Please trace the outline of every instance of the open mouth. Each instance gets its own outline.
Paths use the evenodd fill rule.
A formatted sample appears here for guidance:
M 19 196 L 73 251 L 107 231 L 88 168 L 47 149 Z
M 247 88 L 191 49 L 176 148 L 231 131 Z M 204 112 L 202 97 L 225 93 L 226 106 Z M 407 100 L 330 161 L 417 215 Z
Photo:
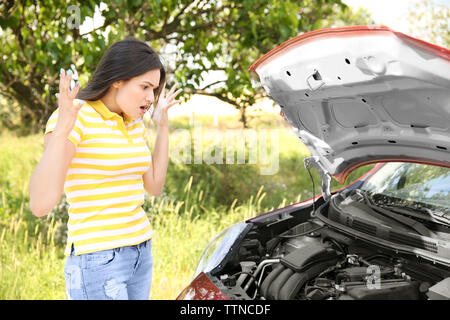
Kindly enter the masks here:
M 147 106 L 143 105 L 145 106 L 140 106 L 140 108 L 142 112 L 146 112 L 148 110 L 149 106 Z

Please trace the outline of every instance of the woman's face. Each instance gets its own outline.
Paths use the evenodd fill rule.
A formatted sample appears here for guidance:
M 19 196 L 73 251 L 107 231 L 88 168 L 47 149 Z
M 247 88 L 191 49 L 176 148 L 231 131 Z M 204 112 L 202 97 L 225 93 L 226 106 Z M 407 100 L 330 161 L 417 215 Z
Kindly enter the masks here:
M 116 86 L 117 91 L 115 98 L 117 106 L 133 120 L 143 116 L 155 99 L 154 92 L 157 87 L 158 89 L 160 78 L 160 72 L 159 68 L 154 70 L 151 70 L 143 74 L 125 81 L 120 81 Z

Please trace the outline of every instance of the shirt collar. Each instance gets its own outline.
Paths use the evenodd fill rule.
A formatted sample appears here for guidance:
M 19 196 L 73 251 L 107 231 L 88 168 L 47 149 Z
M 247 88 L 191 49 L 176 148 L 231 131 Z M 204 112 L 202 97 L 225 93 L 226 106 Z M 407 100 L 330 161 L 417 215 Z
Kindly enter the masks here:
M 124 113 L 124 117 L 123 117 L 116 113 L 109 110 L 103 102 L 99 99 L 100 100 L 92 101 L 88 101 L 88 104 L 92 106 L 100 115 L 106 119 L 110 119 L 114 117 L 117 117 L 123 120 L 125 124 L 131 123 L 134 120 L 128 116 L 128 115 Z

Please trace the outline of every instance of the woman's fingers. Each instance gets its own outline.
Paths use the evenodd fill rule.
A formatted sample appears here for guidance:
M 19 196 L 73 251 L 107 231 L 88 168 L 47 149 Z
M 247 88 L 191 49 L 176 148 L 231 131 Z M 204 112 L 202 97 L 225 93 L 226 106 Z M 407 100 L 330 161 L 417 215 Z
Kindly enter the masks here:
M 59 91 L 60 93 L 63 92 L 63 86 L 65 78 L 65 71 L 66 70 L 62 69 L 60 71 Z
M 171 103 L 167 105 L 167 110 L 171 107 L 179 103 L 181 101 L 176 100 Z
M 73 100 L 73 98 L 74 100 L 80 88 L 80 85 L 77 81 L 77 83 L 71 92 L 70 91 L 69 98 Z
M 174 98 L 179 95 L 182 91 L 182 89 L 180 89 L 176 91 L 173 96 Z
M 174 84 L 170 90 L 167 94 L 167 96 L 163 93 L 165 93 L 165 86 L 163 87 L 162 96 L 163 97 L 167 99 L 172 98 L 170 97 L 174 97 L 182 91 L 180 88 L 174 96 L 174 90 L 176 89 L 177 85 L 178 84 Z
M 80 110 L 83 104 L 82 102 L 78 101 L 73 105 L 77 111 Z
M 180 94 L 182 91 L 182 89 L 178 89 L 175 93 L 175 89 L 177 88 L 177 84 L 174 84 L 166 96 L 165 93 L 165 84 L 161 92 L 160 104 L 161 102 L 161 107 L 166 110 L 172 106 L 179 103 L 179 101 L 175 100 L 176 96 Z
M 175 99 L 178 94 L 182 92 L 182 89 L 177 90 L 175 93 L 173 93 L 171 94 L 166 97 L 166 99 L 169 105 L 174 99 Z
M 169 92 L 167 96 L 173 95 L 172 94 L 177 86 L 177 84 L 174 84 Z
M 71 79 L 72 79 L 72 75 L 71 73 L 67 75 L 65 81 L 65 88 L 66 92 L 69 92 Z
M 171 98 L 172 98 L 172 99 L 176 97 L 178 94 L 182 92 L 182 89 L 181 89 L 177 90 L 177 91 L 173 93 L 173 92 L 166 97 Z
M 67 73 L 67 75 L 64 69 L 61 69 L 60 74 L 60 84 L 59 82 L 60 95 L 63 94 L 65 94 L 69 92 L 70 84 L 72 77 L 72 73 L 70 69 Z
M 63 106 L 74 106 L 73 101 L 75 98 L 80 88 L 80 85 L 77 80 L 75 87 L 71 90 L 70 89 L 70 85 L 72 77 L 72 73 L 70 69 L 66 74 L 65 69 L 61 69 L 60 74 L 59 93 L 57 97 L 58 97 L 58 104 L 60 107 Z

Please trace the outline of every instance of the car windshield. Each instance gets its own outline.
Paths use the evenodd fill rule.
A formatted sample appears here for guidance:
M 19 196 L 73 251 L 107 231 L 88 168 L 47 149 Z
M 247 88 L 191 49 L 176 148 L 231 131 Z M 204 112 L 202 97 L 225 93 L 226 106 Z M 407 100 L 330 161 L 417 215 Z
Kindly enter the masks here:
M 371 194 L 396 200 L 401 204 L 413 207 L 421 206 L 427 208 L 441 211 L 447 214 L 450 210 L 450 169 L 442 167 L 412 163 L 403 163 L 394 162 L 387 163 L 366 181 L 361 188 Z

